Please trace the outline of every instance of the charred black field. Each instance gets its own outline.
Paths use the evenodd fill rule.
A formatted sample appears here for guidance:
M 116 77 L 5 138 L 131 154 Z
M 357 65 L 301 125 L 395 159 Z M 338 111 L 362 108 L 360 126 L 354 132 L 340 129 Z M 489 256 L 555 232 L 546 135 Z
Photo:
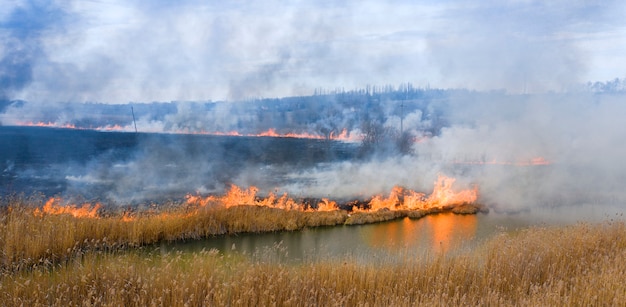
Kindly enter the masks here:
M 195 184 L 188 186 L 180 185 L 170 188 L 165 184 L 154 191 L 154 195 L 141 200 L 162 201 L 169 197 L 182 198 L 187 193 L 195 192 L 198 183 L 207 184 L 212 188 L 227 186 L 245 168 L 267 169 L 267 183 L 281 184 L 282 174 L 300 168 L 309 168 L 319 163 L 352 160 L 358 152 L 358 144 L 327 140 L 281 137 L 221 136 L 194 134 L 183 134 L 104 132 L 85 129 L 73 129 L 36 127 L 0 126 L 0 145 L 3 149 L 0 153 L 0 193 L 4 195 L 39 192 L 47 196 L 66 194 L 104 201 L 108 200 L 105 191 L 110 190 L 119 177 L 132 176 L 127 172 L 135 172 L 137 176 L 161 176 L 163 181 L 175 181 L 190 177 L 195 178 Z M 94 170 L 98 172 L 99 178 L 86 178 L 85 173 Z M 139 184 L 132 187 L 138 190 L 155 188 L 149 184 L 143 185 Z

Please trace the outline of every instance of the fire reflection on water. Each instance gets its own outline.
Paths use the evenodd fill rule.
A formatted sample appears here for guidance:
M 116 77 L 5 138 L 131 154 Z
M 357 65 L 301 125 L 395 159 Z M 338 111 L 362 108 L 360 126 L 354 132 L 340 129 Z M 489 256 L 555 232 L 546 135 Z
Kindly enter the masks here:
M 474 239 L 476 235 L 477 227 L 477 215 L 457 215 L 449 213 L 430 215 L 418 220 L 412 220 L 408 218 L 398 221 L 376 225 L 378 227 L 369 227 L 362 233 L 364 240 L 370 246 L 374 248 L 380 248 L 390 250 L 413 249 L 420 248 L 427 252 L 436 254 L 453 250 L 463 244 Z

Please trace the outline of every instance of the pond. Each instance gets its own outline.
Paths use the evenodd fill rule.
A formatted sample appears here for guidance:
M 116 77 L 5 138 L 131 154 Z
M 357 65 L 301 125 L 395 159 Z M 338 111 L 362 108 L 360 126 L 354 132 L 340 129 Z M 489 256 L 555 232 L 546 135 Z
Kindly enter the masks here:
M 192 252 L 204 249 L 216 249 L 225 254 L 241 254 L 260 261 L 294 262 L 339 260 L 347 257 L 354 260 L 365 262 L 388 261 L 393 258 L 418 257 L 442 253 L 455 253 L 470 249 L 504 231 L 514 231 L 534 225 L 561 225 L 574 223 L 579 221 L 596 222 L 612 219 L 623 219 L 624 207 L 613 206 L 588 205 L 541 209 L 518 213 L 494 213 L 471 215 L 457 215 L 450 213 L 432 215 L 416 220 L 406 218 L 375 224 L 310 228 L 299 231 L 288 231 L 258 234 L 245 234 L 218 236 L 202 240 L 161 244 L 161 251 L 175 251 Z

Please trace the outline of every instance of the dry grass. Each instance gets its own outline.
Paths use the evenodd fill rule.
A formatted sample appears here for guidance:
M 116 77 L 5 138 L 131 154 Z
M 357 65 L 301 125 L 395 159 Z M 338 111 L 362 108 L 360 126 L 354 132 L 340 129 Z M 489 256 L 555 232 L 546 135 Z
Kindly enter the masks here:
M 622 222 L 609 222 L 597 225 L 585 224 L 555 228 L 533 228 L 513 234 L 503 233 L 469 254 L 450 256 L 435 256 L 428 260 L 405 259 L 401 264 L 393 260 L 383 264 L 361 264 L 345 259 L 339 262 L 324 261 L 293 265 L 255 262 L 242 258 L 221 255 L 214 250 L 190 254 L 176 253 L 163 255 L 158 252 L 137 252 L 118 254 L 103 252 L 93 252 L 62 265 L 10 273 L 6 271 L 0 278 L 0 305 L 55 306 L 85 305 L 108 306 L 339 306 L 369 305 L 376 306 L 455 305 L 486 306 L 516 305 L 529 306 L 621 306 L 626 300 L 626 226 Z
M 354 225 L 381 222 L 404 217 L 420 218 L 425 215 L 443 212 L 439 209 L 423 210 L 391 210 L 385 209 L 369 212 L 354 212 L 350 214 L 344 210 L 324 211 L 309 211 L 289 210 L 253 205 L 226 207 L 200 207 L 171 203 L 134 213 L 131 220 L 123 213 L 102 209 L 98 218 L 76 218 L 69 214 L 47 214 L 37 210 L 43 206 L 44 200 L 33 196 L 7 199 L 0 203 L 0 270 L 17 271 L 31 268 L 35 266 L 66 262 L 87 252 L 103 250 L 112 251 L 129 247 L 138 247 L 165 241 L 196 239 L 225 234 L 266 232 L 287 230 L 291 231 L 311 227 L 342 225 Z
M 0 213 L 0 271 L 18 271 L 40 265 L 65 262 L 90 251 L 106 250 L 111 251 L 129 247 L 136 247 L 166 241 L 203 238 L 217 235 L 250 232 L 265 232 L 285 230 L 298 230 L 303 228 L 343 224 L 349 215 L 344 211 L 314 212 L 291 211 L 259 206 L 237 206 L 229 208 L 195 208 L 193 212 L 181 206 L 164 212 L 139 214 L 130 221 L 125 221 L 121 214 L 98 218 L 76 218 L 67 214 L 34 214 L 33 200 L 25 199 L 16 199 Z
M 355 212 L 350 215 L 345 222 L 346 225 L 358 225 L 375 223 L 387 221 L 405 217 L 407 216 L 407 211 L 397 211 L 385 210 L 381 209 L 373 212 Z M 422 210 L 415 210 L 418 211 L 424 211 Z

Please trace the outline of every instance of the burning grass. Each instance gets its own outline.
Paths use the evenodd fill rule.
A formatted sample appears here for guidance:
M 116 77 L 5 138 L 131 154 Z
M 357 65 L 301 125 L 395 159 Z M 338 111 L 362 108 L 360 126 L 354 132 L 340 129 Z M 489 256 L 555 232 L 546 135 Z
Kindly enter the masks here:
M 423 194 L 397 187 L 392 190 L 388 197 L 377 195 L 366 201 L 354 201 L 341 204 L 328 199 L 312 199 L 294 200 L 286 194 L 279 196 L 272 193 L 265 197 L 258 197 L 256 187 L 245 189 L 234 186 L 222 196 L 208 196 L 188 195 L 183 203 L 162 204 L 143 211 L 131 212 L 112 211 L 98 203 L 77 205 L 65 204 L 61 198 L 39 199 L 34 197 L 6 199 L 5 210 L 0 216 L 0 242 L 1 246 L 0 269 L 7 271 L 18 271 L 43 264 L 67 262 L 87 252 L 103 250 L 119 250 L 128 247 L 138 247 L 165 241 L 196 239 L 225 234 L 300 230 L 309 227 L 374 223 L 405 217 L 419 218 L 427 214 L 449 211 L 458 206 L 478 208 L 474 202 L 477 196 L 476 189 L 457 192 L 451 190 L 453 179 L 441 176 L 436 183 L 433 193 L 427 197 Z
M 405 258 L 401 261 L 391 260 L 373 264 L 365 264 L 347 259 L 289 264 L 259 262 L 236 256 L 224 256 L 214 250 L 195 253 L 161 253 L 157 250 L 119 254 L 101 251 L 84 254 L 81 259 L 60 265 L 35 268 L 27 271 L 3 272 L 0 278 L 0 305 L 59 306 L 83 305 L 120 306 L 231 306 L 338 306 L 372 305 L 378 306 L 451 305 L 611 306 L 620 305 L 626 300 L 626 287 L 623 282 L 626 275 L 626 225 L 622 222 L 608 222 L 601 224 L 581 224 L 557 228 L 531 228 L 514 234 L 503 233 L 471 252 L 452 256 L 435 255 L 427 259 Z
M 0 241 L 1 249 L 0 269 L 14 271 L 37 266 L 41 264 L 66 262 L 89 251 L 108 250 L 117 250 L 129 247 L 138 247 L 165 241 L 203 238 L 216 235 L 249 232 L 266 232 L 284 230 L 296 230 L 301 228 L 343 224 L 349 215 L 344 211 L 309 212 L 294 211 L 258 206 L 238 206 L 227 208 L 204 208 L 191 211 L 182 207 L 176 210 L 138 214 L 130 217 L 126 214 L 112 215 L 95 218 L 76 217 L 71 214 L 45 214 L 20 201 L 14 201 L 0 217 Z

